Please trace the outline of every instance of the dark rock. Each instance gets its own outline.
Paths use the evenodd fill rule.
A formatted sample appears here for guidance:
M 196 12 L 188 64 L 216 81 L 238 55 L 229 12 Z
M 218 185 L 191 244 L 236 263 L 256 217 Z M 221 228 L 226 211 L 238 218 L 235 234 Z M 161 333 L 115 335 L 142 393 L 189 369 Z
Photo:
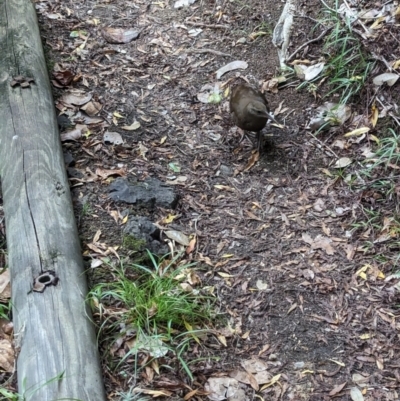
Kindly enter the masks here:
M 63 114 L 64 115 L 61 115 L 57 116 L 57 120 L 59 128 L 60 129 L 66 129 L 74 127 L 75 125 L 69 118 L 69 117 Z
M 165 243 L 161 242 L 160 231 L 148 218 L 139 216 L 130 217 L 124 229 L 124 233 L 131 236 L 136 240 L 140 241 L 141 239 L 144 242 L 143 249 L 135 249 L 138 251 L 143 250 L 146 248 L 150 250 L 153 253 L 160 256 L 165 254 L 169 252 L 169 248 Z
M 68 176 L 72 178 L 74 178 L 83 179 L 85 176 L 83 172 L 79 169 L 71 167 L 68 167 L 67 170 Z
M 233 175 L 233 171 L 231 167 L 221 164 L 219 169 L 220 173 L 224 176 L 231 176 Z
M 172 188 L 163 183 L 157 179 L 153 178 L 149 178 L 141 182 L 137 181 L 132 182 L 124 178 L 118 178 L 109 185 L 110 198 L 116 201 L 120 201 L 151 209 L 157 206 L 170 209 L 174 209 L 177 205 L 179 197 Z
M 66 151 L 62 154 L 64 155 L 64 160 L 65 164 L 67 167 L 71 167 L 75 165 L 75 160 L 73 156 L 70 152 Z

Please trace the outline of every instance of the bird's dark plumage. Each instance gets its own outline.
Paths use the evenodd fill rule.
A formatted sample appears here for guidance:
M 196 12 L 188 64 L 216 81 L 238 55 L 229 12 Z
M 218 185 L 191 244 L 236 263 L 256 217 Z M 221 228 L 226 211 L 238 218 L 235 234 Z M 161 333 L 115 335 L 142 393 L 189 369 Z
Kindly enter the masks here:
M 261 137 L 260 132 L 265 126 L 270 117 L 268 103 L 264 95 L 260 92 L 246 85 L 239 85 L 234 87 L 231 93 L 230 100 L 230 110 L 233 121 L 237 126 L 245 131 L 251 131 L 256 132 L 257 138 L 257 144 L 258 150 L 260 150 L 261 144 Z

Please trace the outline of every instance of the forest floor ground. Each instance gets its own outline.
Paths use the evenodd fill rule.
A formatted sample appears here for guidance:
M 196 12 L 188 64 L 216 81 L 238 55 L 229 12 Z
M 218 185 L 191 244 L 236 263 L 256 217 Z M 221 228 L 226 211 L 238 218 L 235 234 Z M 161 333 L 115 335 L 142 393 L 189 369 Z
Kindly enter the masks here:
M 36 1 L 39 21 L 55 87 L 54 96 L 58 109 L 73 117 L 80 106 L 67 107 L 59 99 L 72 88 L 79 88 L 101 105 L 98 122 L 89 121 L 90 135 L 63 144 L 68 160 L 73 198 L 86 261 L 102 256 L 100 250 L 122 245 L 126 204 L 111 201 L 108 186 L 115 173 L 141 180 L 153 176 L 173 187 L 180 199 L 174 212 L 158 207 L 146 214 L 154 222 L 196 237 L 196 246 L 189 258 L 198 263 L 202 286 L 214 289 L 219 310 L 232 330 L 217 330 L 189 349 L 185 357 L 190 364 L 195 381 L 189 382 L 183 371 L 142 369 L 138 375 L 127 361 L 115 369 L 103 358 L 104 374 L 109 399 L 129 399 L 121 397 L 134 387 L 164 392 L 172 399 L 209 399 L 210 378 L 218 379 L 225 389 L 233 388 L 233 399 L 296 400 L 399 400 L 400 381 L 399 298 L 396 279 L 400 226 L 397 203 L 400 190 L 394 160 L 364 176 L 360 172 L 367 168 L 366 154 L 382 146 L 379 141 L 400 128 L 388 114 L 399 115 L 399 84 L 384 88 L 377 94 L 371 78 L 388 70 L 384 61 L 400 60 L 399 23 L 385 24 L 374 38 L 357 37 L 374 64 L 363 89 L 347 103 L 354 115 L 370 122 L 375 96 L 380 98 L 378 124 L 362 135 L 344 137 L 344 133 L 360 127 L 349 122 L 318 134 L 306 128 L 315 109 L 326 101 L 339 101 L 339 92 L 326 96 L 330 89 L 327 82 L 299 90 L 300 81 L 295 75 L 266 93 L 271 110 L 287 129 L 269 126 L 265 149 L 258 160 L 248 140 L 239 144 L 240 133 L 230 119 L 225 89 L 220 103 L 201 103 L 197 96 L 205 84 L 222 83 L 240 75 L 257 88 L 281 74 L 276 48 L 272 44 L 272 33 L 284 6 L 281 1 L 199 0 L 188 7 L 174 8 L 174 1 Z M 326 26 L 316 23 L 324 17 L 325 5 L 318 0 L 299 2 L 288 54 L 325 30 Z M 109 44 L 102 33 L 105 27 L 139 29 L 140 37 L 126 44 Z M 327 57 L 323 38 L 306 46 L 294 58 L 313 63 Z M 248 68 L 216 77 L 216 70 L 234 60 L 246 61 Z M 371 1 L 351 1 L 354 9 L 381 9 L 384 5 Z M 104 132 L 119 132 L 123 144 L 104 143 Z M 68 77 L 67 70 L 76 78 L 70 85 L 60 84 L 60 76 Z M 348 157 L 352 164 L 337 169 L 337 161 Z M 168 225 L 165 220 L 170 213 L 177 217 Z M 106 341 L 101 344 L 102 350 L 113 345 Z M 257 381 L 257 371 L 268 372 Z M 92 268 L 90 280 L 97 280 Z M 132 130 L 121 129 L 134 123 Z

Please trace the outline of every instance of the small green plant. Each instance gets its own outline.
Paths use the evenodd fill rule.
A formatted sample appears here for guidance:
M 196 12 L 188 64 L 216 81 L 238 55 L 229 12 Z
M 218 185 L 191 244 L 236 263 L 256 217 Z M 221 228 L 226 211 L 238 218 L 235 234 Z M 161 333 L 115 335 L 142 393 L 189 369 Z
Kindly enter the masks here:
M 315 83 L 322 78 L 320 76 L 326 77 L 321 82 L 327 81 L 328 86 L 328 90 L 324 97 L 328 98 L 333 95 L 337 95 L 339 99 L 339 104 L 344 104 L 348 103 L 350 99 L 364 88 L 366 80 L 375 63 L 368 61 L 366 53 L 358 37 L 353 34 L 350 18 L 339 15 L 339 1 L 335 0 L 334 8 L 329 7 L 323 0 L 325 16 L 317 23 L 329 31 L 324 40 L 323 52 L 325 60 L 325 64 L 323 74 L 318 76 L 310 81 L 304 81 L 296 88 L 299 90 L 305 88 L 315 96 L 319 86 Z
M 382 217 L 379 212 L 371 208 L 361 207 L 361 211 L 362 210 L 364 216 L 362 220 L 359 221 L 352 224 L 353 229 L 362 229 L 364 230 L 369 229 L 380 230 L 382 226 L 381 219 L 382 221 Z
M 149 264 L 130 264 L 124 263 L 114 267 L 110 266 L 115 279 L 112 283 L 98 283 L 89 294 L 89 299 L 101 316 L 113 309 L 118 322 L 110 315 L 106 317 L 110 322 L 104 321 L 101 330 L 109 334 L 113 332 L 119 338 L 124 338 L 128 332 L 135 333 L 135 339 L 126 355 L 116 366 L 121 373 L 120 365 L 129 358 L 134 360 L 134 367 L 136 374 L 140 367 L 137 359 L 140 351 L 148 353 L 151 357 L 147 363 L 163 357 L 165 368 L 172 369 L 169 365 L 167 355 L 173 355 L 173 360 L 178 363 L 187 376 L 192 380 L 192 375 L 184 356 L 192 339 L 198 341 L 197 335 L 203 334 L 213 317 L 212 306 L 212 298 L 192 288 L 187 287 L 186 279 L 191 273 L 192 263 L 179 262 L 179 255 L 171 260 L 166 257 L 158 259 L 148 251 L 147 258 Z M 197 330 L 192 327 L 205 327 L 205 330 Z M 122 326 L 125 328 L 122 332 L 118 329 Z
M 400 137 L 391 127 L 388 131 L 389 135 L 381 140 L 380 145 L 376 152 L 376 162 L 372 165 L 370 169 L 373 169 L 380 165 L 384 165 L 386 170 L 391 165 L 397 166 L 400 161 Z
M 25 389 L 25 379 L 22 385 L 23 389 L 18 393 L 14 391 L 11 391 L 1 386 L 0 387 L 0 396 L 5 397 L 0 399 L 2 401 L 29 401 L 34 395 L 36 393 L 41 389 L 50 384 L 56 381 L 60 381 L 63 378 L 64 374 L 63 372 L 47 381 L 43 382 L 43 384 L 37 385 L 29 389 Z M 69 399 L 72 401 L 83 401 L 78 399 Z
M 24 401 L 23 397 L 17 393 L 11 391 L 4 388 L 5 387 L 0 387 L 0 391 L 1 401 Z
M 334 9 L 323 3 L 325 7 L 324 12 L 326 16 L 321 23 L 325 26 L 334 26 L 324 40 L 324 51 L 327 61 L 325 67 L 325 72 L 328 77 L 328 82 L 330 89 L 325 96 L 329 97 L 333 94 L 339 94 L 340 98 L 339 104 L 345 104 L 365 86 L 365 82 L 370 71 L 372 70 L 374 63 L 368 61 L 360 40 L 353 35 L 350 19 L 346 17 L 342 19 L 338 12 L 339 6 L 339 1 L 335 0 Z
M 117 394 L 115 394 L 119 397 L 118 401 L 149 401 L 150 399 L 149 397 L 145 397 L 140 394 L 139 394 L 136 392 L 134 392 L 134 387 L 132 387 L 126 392 L 117 392 Z
M 157 261 L 154 255 L 148 252 L 149 260 L 153 263 L 151 267 L 137 264 L 129 265 L 122 265 L 114 270 L 117 279 L 114 283 L 99 284 L 90 292 L 90 296 L 96 297 L 101 302 L 122 302 L 126 307 L 125 318 L 137 327 L 143 328 L 146 332 L 151 332 L 154 326 L 161 326 L 165 327 L 169 325 L 180 328 L 185 327 L 185 323 L 192 325 L 202 322 L 209 321 L 211 317 L 210 298 L 204 297 L 193 291 L 185 291 L 180 284 L 184 277 L 183 272 L 193 266 L 193 264 L 185 264 L 176 268 L 177 258 L 170 260 L 163 258 Z
M 124 235 L 123 237 L 122 244 L 123 248 L 130 251 L 139 252 L 144 251 L 146 246 L 146 241 L 143 239 L 139 239 L 132 235 Z
M 7 305 L 0 303 L 0 318 L 8 320 L 9 318 L 10 320 L 11 304 L 11 300 Z
M 81 213 L 80 212 L 81 217 L 87 216 L 88 215 L 92 213 L 92 211 L 91 206 L 89 202 L 85 202 L 84 204 L 83 202 Z

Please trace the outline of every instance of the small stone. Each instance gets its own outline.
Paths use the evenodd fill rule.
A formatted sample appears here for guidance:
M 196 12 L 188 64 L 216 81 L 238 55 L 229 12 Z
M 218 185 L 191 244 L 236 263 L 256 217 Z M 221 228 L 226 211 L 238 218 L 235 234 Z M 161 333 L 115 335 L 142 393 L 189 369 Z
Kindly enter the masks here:
M 298 370 L 304 368 L 305 364 L 304 362 L 295 362 L 294 365 L 294 369 Z

